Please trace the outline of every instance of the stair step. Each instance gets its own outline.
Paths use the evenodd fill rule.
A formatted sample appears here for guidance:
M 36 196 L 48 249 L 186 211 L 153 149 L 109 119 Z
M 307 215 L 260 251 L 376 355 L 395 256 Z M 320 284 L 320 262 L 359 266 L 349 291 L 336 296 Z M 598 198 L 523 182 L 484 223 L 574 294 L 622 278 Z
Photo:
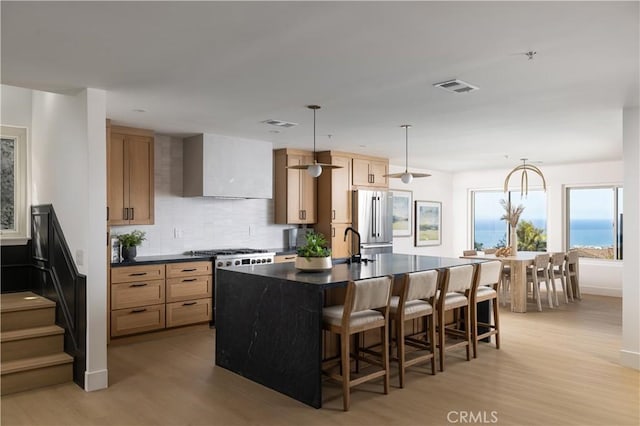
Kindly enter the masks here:
M 47 308 L 51 307 L 55 308 L 55 302 L 31 292 L 19 292 L 15 293 L 5 293 L 0 296 L 0 313 L 21 311 L 33 309 Z
M 0 383 L 2 395 L 71 381 L 73 376 L 73 358 L 69 355 L 65 353 L 58 353 L 56 354 L 4 362 L 0 363 L 0 371 L 2 378 Z
M 0 341 L 2 345 L 1 351 L 2 361 L 5 362 L 16 360 L 23 358 L 36 357 L 63 352 L 64 348 L 64 329 L 54 325 L 49 326 L 1 332 L 0 334 Z
M 44 326 L 53 325 L 55 321 L 55 302 L 31 292 L 20 292 L 18 293 L 9 293 L 0 295 L 0 303 L 1 321 L 0 328 L 3 332 L 7 331 Z

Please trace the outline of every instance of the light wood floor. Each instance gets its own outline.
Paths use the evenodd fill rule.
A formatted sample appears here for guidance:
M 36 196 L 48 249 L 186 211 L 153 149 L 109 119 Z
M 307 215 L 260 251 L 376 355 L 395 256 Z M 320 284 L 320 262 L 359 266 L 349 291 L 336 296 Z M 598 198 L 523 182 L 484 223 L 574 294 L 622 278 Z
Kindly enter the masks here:
M 486 413 L 483 418 L 487 424 L 496 418 L 499 425 L 640 425 L 640 372 L 617 365 L 621 338 L 621 299 L 586 295 L 582 302 L 563 305 L 558 309 L 516 314 L 502 310 L 503 337 L 501 351 L 485 344 L 481 345 L 479 358 L 468 362 L 454 352 L 447 357 L 447 370 L 432 377 L 423 370 L 409 369 L 405 389 L 397 388 L 397 373 L 392 376 L 392 388 L 386 397 L 375 383 L 362 385 L 352 391 L 351 412 L 343 413 L 339 387 L 328 382 L 324 388 L 324 408 L 316 410 L 213 365 L 214 332 L 204 327 L 177 335 L 125 345 L 111 345 L 108 349 L 110 388 L 88 394 L 72 383 L 1 397 L 1 425 L 357 425 L 447 425 L 449 420 L 460 423 L 458 412 Z

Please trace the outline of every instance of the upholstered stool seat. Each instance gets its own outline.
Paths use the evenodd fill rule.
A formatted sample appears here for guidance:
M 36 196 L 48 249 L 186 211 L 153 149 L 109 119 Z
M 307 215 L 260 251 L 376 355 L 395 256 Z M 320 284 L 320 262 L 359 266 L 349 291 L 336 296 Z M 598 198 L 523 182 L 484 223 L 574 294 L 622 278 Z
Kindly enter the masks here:
M 349 327 L 358 327 L 384 320 L 384 316 L 378 311 L 374 310 L 363 310 L 365 311 L 353 312 L 349 318 Z M 323 309 L 323 321 L 329 324 L 341 326 L 344 313 L 344 305 L 337 305 L 335 306 L 331 306 Z

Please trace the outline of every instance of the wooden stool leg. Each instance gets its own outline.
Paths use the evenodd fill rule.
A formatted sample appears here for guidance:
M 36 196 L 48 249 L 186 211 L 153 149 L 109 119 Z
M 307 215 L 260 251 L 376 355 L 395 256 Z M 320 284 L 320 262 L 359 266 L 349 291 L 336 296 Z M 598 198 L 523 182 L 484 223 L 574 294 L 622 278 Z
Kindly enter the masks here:
M 342 377 L 343 399 L 343 407 L 344 411 L 348 411 L 350 404 L 350 362 L 350 351 L 349 347 L 350 341 L 350 336 L 347 335 L 343 336 L 341 334 L 341 357 Z
M 404 329 L 405 328 L 404 321 L 400 318 L 396 317 L 396 334 L 397 350 L 397 354 L 399 365 L 399 378 L 400 388 L 404 388 L 405 368 L 405 352 Z
M 431 359 L 432 375 L 436 375 L 436 342 L 435 325 L 435 321 L 436 315 L 434 311 L 430 317 L 428 322 L 429 326 L 429 339 L 431 347 L 432 357 Z
M 466 350 L 467 361 L 471 361 L 471 352 L 472 348 L 471 335 L 471 312 L 470 306 L 466 306 L 468 307 L 463 308 L 464 312 L 465 330 L 465 337 L 467 341 Z
M 494 327 L 496 331 L 495 338 L 496 349 L 500 349 L 500 341 L 499 314 L 499 310 L 498 301 L 499 300 L 495 299 L 492 302 L 493 307 L 494 323 Z
M 388 322 L 387 320 L 382 328 L 382 342 L 383 346 L 381 351 L 382 355 L 382 359 L 383 367 L 385 371 L 384 380 L 384 394 L 389 394 L 389 381 L 390 377 L 389 366 L 389 354 L 388 349 L 389 343 L 388 326 Z
M 477 308 L 477 304 L 473 304 L 470 308 L 473 327 L 472 337 L 473 351 L 473 357 L 477 359 L 478 341 L 478 329 Z
M 445 347 L 444 348 L 445 341 L 444 318 L 444 311 L 440 311 L 438 318 L 438 339 L 439 355 L 440 371 L 444 371 L 444 367 Z
M 354 348 L 355 368 L 355 372 L 358 373 L 360 372 L 359 367 L 360 361 L 359 363 L 359 358 L 360 338 L 360 333 L 356 333 L 354 336 Z

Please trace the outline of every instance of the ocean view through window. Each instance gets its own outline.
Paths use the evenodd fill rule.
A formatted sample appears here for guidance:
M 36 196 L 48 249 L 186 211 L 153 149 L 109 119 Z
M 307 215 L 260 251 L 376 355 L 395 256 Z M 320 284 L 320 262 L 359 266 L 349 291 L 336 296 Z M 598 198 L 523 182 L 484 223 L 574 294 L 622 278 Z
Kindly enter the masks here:
M 518 249 L 529 251 L 546 251 L 546 232 L 547 227 L 546 208 L 546 193 L 541 190 L 530 190 L 527 197 L 522 197 L 519 191 L 511 191 L 507 193 L 500 191 L 472 191 L 472 228 L 473 234 L 472 239 L 474 249 L 479 250 L 496 247 L 503 247 L 509 244 L 508 237 L 510 231 L 507 223 L 499 218 L 505 213 L 499 201 L 505 199 L 511 202 L 514 206 L 521 204 L 525 207 L 518 225 Z
M 566 193 L 567 207 L 567 249 L 577 249 L 581 257 L 604 259 L 612 259 L 621 260 L 623 256 L 623 243 L 622 239 L 623 217 L 622 201 L 623 197 L 623 188 L 618 186 L 607 186 L 609 187 L 568 188 Z

